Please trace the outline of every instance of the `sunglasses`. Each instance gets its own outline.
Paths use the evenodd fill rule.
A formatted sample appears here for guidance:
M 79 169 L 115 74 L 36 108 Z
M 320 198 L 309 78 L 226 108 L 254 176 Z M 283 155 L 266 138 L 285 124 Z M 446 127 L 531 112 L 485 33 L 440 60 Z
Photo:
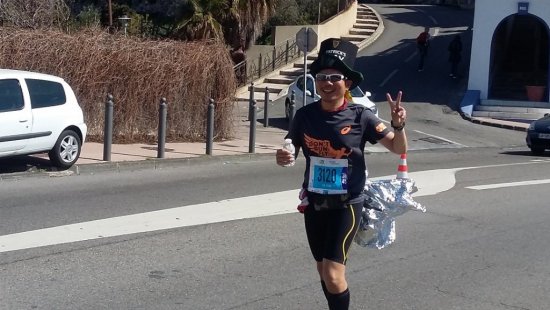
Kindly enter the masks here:
M 333 83 L 336 82 L 348 79 L 344 75 L 340 74 L 322 74 L 320 73 L 315 75 L 315 80 L 318 81 L 329 81 Z

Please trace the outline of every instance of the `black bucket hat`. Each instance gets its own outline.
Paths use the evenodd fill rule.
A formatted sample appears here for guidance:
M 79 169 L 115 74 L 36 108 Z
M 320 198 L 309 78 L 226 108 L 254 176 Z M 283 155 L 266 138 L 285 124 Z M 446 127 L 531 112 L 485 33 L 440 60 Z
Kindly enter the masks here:
M 352 90 L 363 81 L 363 74 L 352 69 L 355 63 L 358 47 L 354 44 L 345 40 L 333 38 L 329 38 L 321 42 L 320 49 L 317 59 L 310 65 L 310 73 L 314 76 L 320 71 L 324 69 L 331 68 L 338 70 L 349 79 L 353 82 L 351 88 Z

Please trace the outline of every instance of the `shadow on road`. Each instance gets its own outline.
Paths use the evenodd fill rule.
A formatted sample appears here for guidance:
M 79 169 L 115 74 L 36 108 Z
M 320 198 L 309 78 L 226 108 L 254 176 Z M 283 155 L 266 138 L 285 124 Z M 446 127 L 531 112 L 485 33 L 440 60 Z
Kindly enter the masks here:
M 272 117 L 274 118 L 269 118 L 269 122 L 268 123 L 269 127 L 276 128 L 283 130 L 288 130 L 289 124 L 285 117 Z M 258 123 L 262 124 L 261 126 L 263 129 L 263 126 L 265 123 L 264 119 L 260 119 L 259 121 L 258 119 Z
M 386 29 L 382 35 L 377 41 L 386 42 L 398 39 L 397 44 L 367 57 L 359 57 L 356 62 L 356 68 L 362 69 L 365 79 L 361 85 L 363 89 L 370 90 L 373 95 L 371 99 L 376 102 L 386 101 L 385 94 L 389 92 L 393 94 L 402 89 L 404 95 L 404 100 L 410 102 L 417 102 L 448 106 L 452 110 L 457 111 L 464 92 L 467 86 L 472 35 L 473 11 L 444 6 L 408 5 L 388 5 L 384 7 L 401 10 L 399 13 L 384 14 Z M 448 60 L 449 56 L 447 47 L 455 34 L 460 34 L 463 42 L 462 60 L 459 64 L 458 78 L 453 78 L 449 76 L 451 66 Z M 419 56 L 416 45 L 416 37 L 425 27 L 429 27 L 432 36 L 423 71 L 418 71 Z M 400 23 L 419 28 L 417 33 L 401 33 Z
M 526 150 L 524 151 L 509 151 L 501 152 L 501 154 L 507 155 L 524 156 L 533 157 L 531 158 L 535 159 L 538 157 L 549 158 L 550 156 L 550 152 L 547 151 L 541 155 L 535 155 L 530 151 Z
M 14 157 L 0 159 L 0 173 L 32 172 L 41 170 L 46 171 L 60 171 L 60 169 L 54 166 L 52 166 L 51 162 L 47 159 L 35 156 L 22 155 Z

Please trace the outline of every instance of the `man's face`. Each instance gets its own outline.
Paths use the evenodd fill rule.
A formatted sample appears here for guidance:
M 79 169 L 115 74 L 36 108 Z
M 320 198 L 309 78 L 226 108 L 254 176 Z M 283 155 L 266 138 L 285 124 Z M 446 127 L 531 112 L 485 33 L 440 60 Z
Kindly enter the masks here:
M 339 81 L 322 80 L 316 79 L 316 86 L 318 94 L 320 95 L 323 101 L 332 101 L 339 100 L 344 97 L 346 91 L 351 87 L 352 81 L 347 79 L 343 79 Z M 330 68 L 328 69 L 324 69 L 318 72 L 318 74 L 325 75 L 343 75 L 341 71 L 334 69 Z

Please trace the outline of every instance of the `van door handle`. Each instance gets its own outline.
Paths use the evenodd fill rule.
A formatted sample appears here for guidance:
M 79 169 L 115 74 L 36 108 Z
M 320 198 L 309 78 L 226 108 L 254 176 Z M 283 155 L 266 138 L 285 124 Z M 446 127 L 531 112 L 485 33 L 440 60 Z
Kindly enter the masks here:
M 28 121 L 28 119 L 24 119 L 26 120 L 19 120 L 20 123 L 24 123 Z

